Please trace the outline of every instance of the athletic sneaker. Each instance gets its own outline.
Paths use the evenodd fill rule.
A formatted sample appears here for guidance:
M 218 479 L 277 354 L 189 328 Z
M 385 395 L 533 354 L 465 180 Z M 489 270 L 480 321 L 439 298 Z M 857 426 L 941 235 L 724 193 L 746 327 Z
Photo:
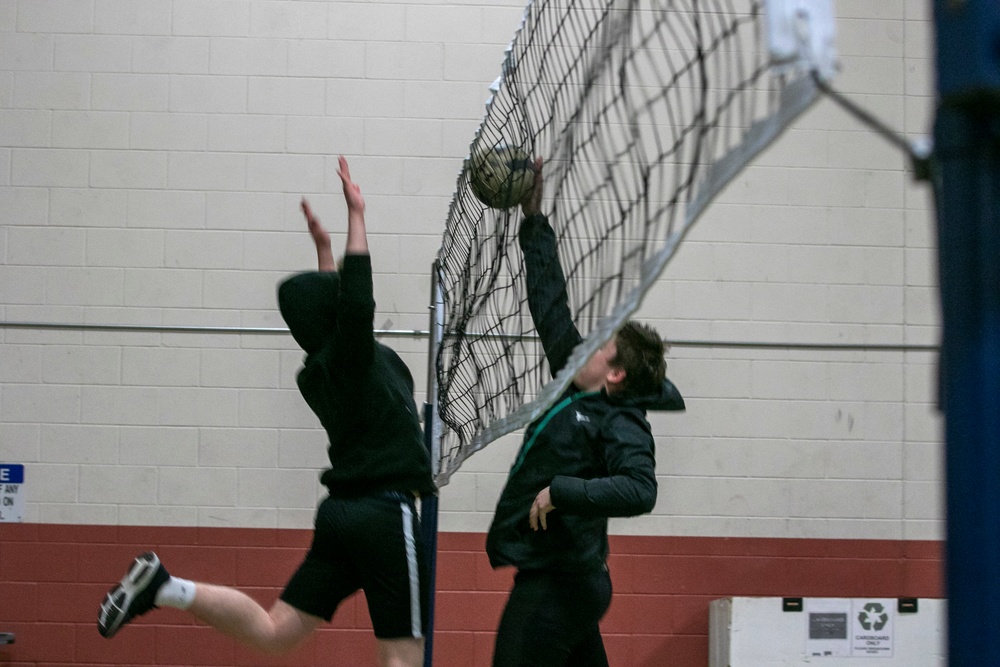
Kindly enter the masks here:
M 137 557 L 129 570 L 117 585 L 108 592 L 101 606 L 98 621 L 99 633 L 106 638 L 110 638 L 124 625 L 136 617 L 156 608 L 154 600 L 156 591 L 169 579 L 169 575 L 154 552 L 146 552 Z

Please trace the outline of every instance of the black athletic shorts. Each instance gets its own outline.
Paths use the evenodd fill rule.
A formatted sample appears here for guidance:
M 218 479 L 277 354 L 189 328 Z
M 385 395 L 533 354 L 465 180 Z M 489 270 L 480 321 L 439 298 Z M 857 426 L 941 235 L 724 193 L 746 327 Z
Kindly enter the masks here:
M 359 589 L 364 590 L 376 638 L 387 639 L 423 636 L 427 621 L 430 589 L 427 565 L 422 543 L 418 516 L 413 495 L 394 492 L 352 498 L 326 498 L 318 508 L 312 545 L 304 561 L 291 578 L 281 596 L 282 600 L 299 610 L 329 621 L 340 603 Z

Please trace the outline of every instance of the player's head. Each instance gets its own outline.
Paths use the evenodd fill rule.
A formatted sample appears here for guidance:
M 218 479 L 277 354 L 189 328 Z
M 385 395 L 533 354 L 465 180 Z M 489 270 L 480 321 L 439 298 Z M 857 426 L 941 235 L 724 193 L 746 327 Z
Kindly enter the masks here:
M 663 340 L 653 327 L 630 320 L 618 331 L 614 339 L 615 345 L 615 354 L 609 361 L 610 366 L 623 370 L 624 374 L 617 391 L 625 392 L 636 395 L 645 395 L 658 393 L 666 375 L 665 350 Z
M 650 326 L 629 321 L 603 346 L 597 350 L 574 377 L 574 383 L 581 389 L 591 391 L 604 388 L 609 394 L 647 395 L 659 393 L 665 376 L 666 364 L 664 357 L 664 344 L 658 333 Z
M 311 354 L 319 351 L 337 326 L 336 307 L 339 297 L 339 274 L 335 272 L 317 272 L 313 271 L 294 275 L 283 281 L 278 288 L 278 302 L 280 311 L 294 339 L 305 352 Z

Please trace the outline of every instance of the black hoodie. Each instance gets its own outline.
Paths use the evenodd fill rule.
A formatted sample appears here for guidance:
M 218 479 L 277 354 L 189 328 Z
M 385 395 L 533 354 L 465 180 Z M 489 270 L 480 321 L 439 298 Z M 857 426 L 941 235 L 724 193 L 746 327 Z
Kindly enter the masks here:
M 602 567 L 608 555 L 607 518 L 639 515 L 651 511 L 656 501 L 655 446 L 646 410 L 684 410 L 684 400 L 674 385 L 666 379 L 657 395 L 621 396 L 598 392 L 582 392 L 572 384 L 553 407 L 526 429 L 524 440 L 500 498 L 487 538 L 487 552 L 493 567 L 512 565 L 522 570 L 555 569 L 566 572 L 594 570 Z M 563 366 L 581 338 L 571 318 L 563 273 L 559 264 L 554 233 L 544 215 L 536 214 L 523 221 L 518 237 L 525 258 L 529 306 L 554 376 Z M 529 524 L 529 512 L 536 495 L 548 485 L 555 510 L 547 515 L 547 530 L 532 531 Z
M 374 340 L 374 307 L 370 255 L 347 254 L 340 274 L 329 272 L 306 272 L 288 278 L 278 286 L 279 308 L 293 336 L 307 354 L 296 380 L 301 393 L 321 422 L 329 438 L 330 467 L 320 478 L 332 496 L 356 496 L 382 491 L 434 493 L 428 452 L 423 442 L 415 401 L 413 379 L 407 367 L 394 351 Z

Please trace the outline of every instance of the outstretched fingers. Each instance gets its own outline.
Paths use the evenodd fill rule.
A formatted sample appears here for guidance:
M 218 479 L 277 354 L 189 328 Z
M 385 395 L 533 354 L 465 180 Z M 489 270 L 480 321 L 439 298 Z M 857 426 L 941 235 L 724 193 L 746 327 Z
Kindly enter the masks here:
M 351 177 L 348 163 L 345 157 L 339 156 L 337 173 L 342 182 L 345 200 L 348 206 L 349 210 L 358 210 L 363 211 L 364 207 L 364 200 L 361 194 L 360 186 L 354 183 Z
M 338 174 L 342 180 L 346 183 L 351 182 L 351 178 L 350 173 L 348 162 L 344 156 L 338 156 Z
M 310 228 L 311 228 L 316 224 L 318 224 L 318 220 L 315 216 L 307 200 L 303 197 L 300 203 L 300 207 Z
M 318 271 L 332 271 L 336 270 L 332 253 L 330 234 L 322 225 L 313 212 L 307 200 L 303 197 L 300 203 L 301 209 L 306 219 L 309 232 L 317 251 L 318 267 Z
M 308 229 L 314 241 L 317 245 L 324 244 L 329 244 L 329 234 L 320 222 L 319 218 L 315 216 L 307 200 L 303 196 L 300 205 L 307 222 Z

